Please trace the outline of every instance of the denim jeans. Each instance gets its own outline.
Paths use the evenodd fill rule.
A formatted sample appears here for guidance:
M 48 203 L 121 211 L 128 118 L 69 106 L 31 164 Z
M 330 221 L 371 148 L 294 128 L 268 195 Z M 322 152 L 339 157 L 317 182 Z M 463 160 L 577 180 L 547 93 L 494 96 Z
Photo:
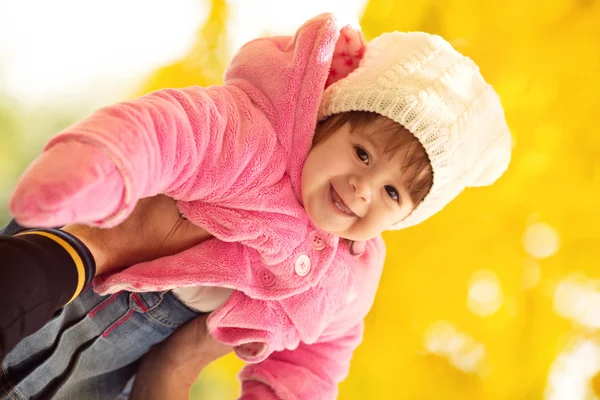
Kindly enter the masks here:
M 59 311 L 54 317 L 37 332 L 23 339 L 6 357 L 1 366 L 0 383 L 0 399 L 57 399 L 90 400 L 115 399 L 135 373 L 138 361 L 153 345 L 162 341 L 174 332 L 178 327 L 199 314 L 183 304 L 170 292 L 131 293 L 123 291 L 112 295 L 99 296 L 89 286 L 79 297 Z

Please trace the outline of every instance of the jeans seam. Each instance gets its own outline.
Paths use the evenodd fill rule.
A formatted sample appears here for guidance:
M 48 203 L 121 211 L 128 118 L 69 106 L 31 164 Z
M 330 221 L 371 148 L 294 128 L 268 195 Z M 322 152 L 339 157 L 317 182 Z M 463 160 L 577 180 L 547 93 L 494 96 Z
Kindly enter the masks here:
M 133 309 L 129 309 L 126 313 L 111 324 L 104 331 L 101 335 L 102 337 L 107 338 L 113 332 L 128 321 L 129 321 L 133 314 L 134 314 L 134 310 Z
M 159 300 L 155 303 L 150 306 L 146 306 L 147 310 L 143 312 L 145 313 L 143 314 L 147 314 L 151 312 L 161 305 L 164 301 L 165 291 L 158 293 Z M 143 303 L 145 303 L 145 301 L 143 297 L 138 295 L 138 299 Z
M 162 326 L 169 328 L 175 328 L 181 325 L 182 325 L 182 323 L 166 322 L 164 322 L 158 319 L 151 315 L 150 313 L 145 314 L 146 315 L 148 319 Z
M 93 319 L 98 313 L 118 299 L 119 296 L 121 292 L 117 292 L 104 299 L 90 310 L 87 314 L 89 317 Z
M 21 395 L 21 393 L 12 385 L 8 376 L 8 374 L 4 366 L 4 364 L 1 365 L 2 369 L 2 373 L 5 378 L 6 378 L 5 381 L 8 386 L 8 391 L 7 389 L 4 385 L 3 380 L 0 380 L 0 386 L 7 396 L 8 395 L 11 400 L 25 400 L 25 397 Z M 17 398 L 13 397 L 13 395 L 9 392 L 13 392 L 13 393 L 16 397 Z
M 147 311 L 142 310 L 140 311 L 136 310 L 142 315 L 146 316 L 147 319 L 155 323 L 164 327 L 173 329 L 180 326 L 185 322 L 179 321 L 173 321 L 168 318 L 167 314 L 160 310 L 159 307 L 164 304 L 165 300 L 165 296 L 167 296 L 169 291 L 164 291 L 159 293 L 160 300 L 155 304 L 150 307 L 147 307 Z M 134 296 L 130 296 L 130 307 L 133 297 Z M 144 302 L 144 300 L 139 296 L 140 301 Z M 139 304 L 135 301 L 138 307 L 141 308 Z M 185 308 L 192 311 L 189 307 Z M 179 299 L 179 301 L 183 304 Z

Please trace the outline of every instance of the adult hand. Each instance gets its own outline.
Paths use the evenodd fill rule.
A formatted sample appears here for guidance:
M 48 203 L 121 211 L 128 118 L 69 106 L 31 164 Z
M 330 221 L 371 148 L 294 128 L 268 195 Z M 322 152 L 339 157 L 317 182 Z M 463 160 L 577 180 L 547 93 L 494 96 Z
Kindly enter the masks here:
M 95 259 L 97 275 L 116 269 L 178 253 L 210 237 L 206 231 L 180 216 L 175 200 L 163 195 L 140 200 L 132 213 L 125 221 L 113 228 L 99 228 L 82 225 L 68 225 L 62 229 L 79 238 L 90 250 Z M 165 341 L 155 346 L 142 360 L 137 372 L 131 398 L 147 400 L 160 399 L 188 399 L 190 388 L 204 367 L 213 361 L 231 351 L 231 347 L 221 344 L 209 335 L 206 324 L 208 313 L 195 319 L 180 328 Z
M 85 225 L 68 225 L 62 229 L 72 234 L 81 240 L 91 252 L 96 262 L 96 276 L 112 270 L 159 258 L 164 256 L 176 254 L 212 236 L 209 233 L 180 216 L 175 200 L 163 195 L 158 195 L 153 197 L 143 199 L 139 201 L 134 210 L 125 221 L 112 228 L 98 228 Z
M 218 342 L 208 333 L 206 322 L 209 314 L 205 314 L 189 322 L 180 328 L 170 337 L 165 341 L 153 347 L 151 351 L 143 358 L 137 372 L 131 396 L 131 400 L 161 400 L 165 399 L 178 400 L 189 400 L 189 390 L 202 370 L 211 362 L 230 352 L 232 348 Z

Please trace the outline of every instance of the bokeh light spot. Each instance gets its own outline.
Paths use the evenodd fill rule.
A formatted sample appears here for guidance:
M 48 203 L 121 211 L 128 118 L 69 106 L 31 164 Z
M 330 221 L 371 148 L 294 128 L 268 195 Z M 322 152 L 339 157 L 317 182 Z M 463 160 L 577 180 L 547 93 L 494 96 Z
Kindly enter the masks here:
M 523 244 L 527 253 L 539 259 L 549 257 L 553 255 L 558 251 L 560 244 L 560 239 L 558 231 L 551 226 L 543 222 L 539 222 L 528 227 L 523 237 Z
M 600 280 L 586 278 L 583 274 L 574 274 L 561 281 L 557 286 L 554 295 L 554 301 L 553 306 L 556 313 L 564 318 L 591 329 L 596 329 L 600 328 Z
M 544 398 L 547 400 L 558 400 L 595 399 L 594 392 L 591 381 L 600 369 L 600 348 L 597 343 L 591 340 L 581 338 L 576 340 L 573 344 L 569 346 L 556 358 L 551 367 L 546 392 Z
M 460 332 L 451 324 L 446 321 L 438 321 L 429 327 L 425 334 L 424 340 L 426 349 L 430 352 L 448 360 L 449 363 L 456 368 L 466 373 L 477 373 L 481 370 L 483 361 L 485 356 L 485 346 L 477 341 L 466 333 Z
M 474 314 L 481 317 L 486 317 L 493 314 L 499 309 L 503 302 L 503 297 L 502 289 L 497 277 L 493 272 L 486 270 L 480 270 L 475 272 L 469 281 L 468 286 L 467 308 Z

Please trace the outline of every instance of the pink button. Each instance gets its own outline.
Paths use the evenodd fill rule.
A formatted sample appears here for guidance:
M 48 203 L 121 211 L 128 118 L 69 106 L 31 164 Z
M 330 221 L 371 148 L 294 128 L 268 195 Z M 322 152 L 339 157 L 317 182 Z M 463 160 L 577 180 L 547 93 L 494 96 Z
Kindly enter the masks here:
M 265 268 L 261 268 L 258 272 L 258 276 L 260 281 L 263 286 L 268 287 L 272 286 L 275 282 L 275 277 L 274 275 L 269 269 Z
M 300 255 L 296 261 L 295 266 L 295 272 L 300 276 L 305 276 L 310 272 L 311 266 L 310 258 L 306 255 Z
M 322 250 L 326 247 L 325 242 L 321 235 L 316 231 L 312 231 L 309 235 L 310 242 L 314 249 L 318 250 Z
M 364 241 L 355 241 L 351 243 L 350 252 L 352 255 L 359 256 L 363 254 L 365 250 L 366 246 L 366 242 Z

